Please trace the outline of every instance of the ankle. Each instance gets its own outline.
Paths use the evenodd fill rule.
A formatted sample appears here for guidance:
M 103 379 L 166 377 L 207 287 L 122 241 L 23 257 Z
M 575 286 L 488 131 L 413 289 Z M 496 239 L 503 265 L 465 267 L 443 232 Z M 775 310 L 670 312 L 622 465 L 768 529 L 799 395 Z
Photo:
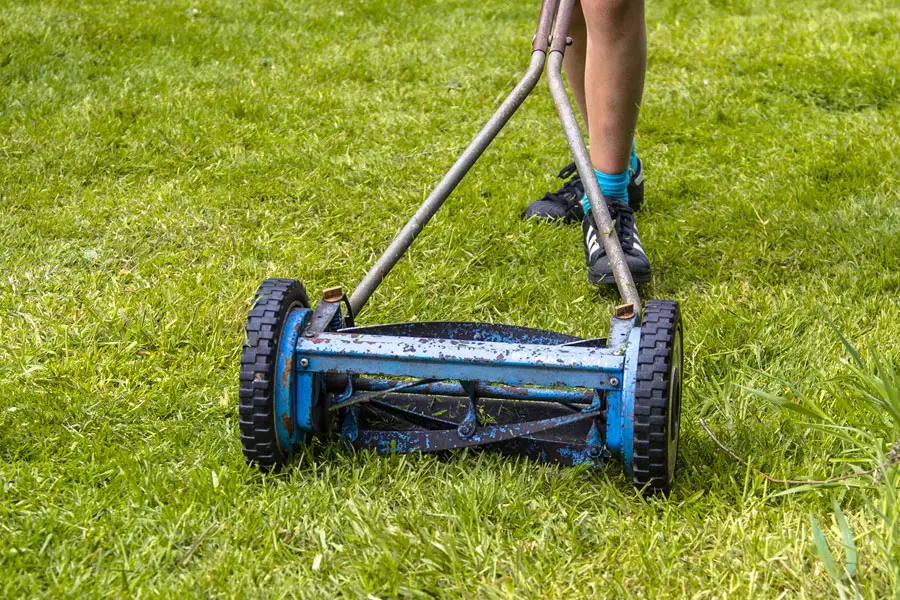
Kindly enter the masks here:
M 595 176 L 600 187 L 604 197 L 618 199 L 628 205 L 628 197 L 627 188 L 630 181 L 631 173 L 629 168 L 620 173 L 610 174 L 594 169 Z M 581 201 L 587 213 L 590 205 L 586 193 Z

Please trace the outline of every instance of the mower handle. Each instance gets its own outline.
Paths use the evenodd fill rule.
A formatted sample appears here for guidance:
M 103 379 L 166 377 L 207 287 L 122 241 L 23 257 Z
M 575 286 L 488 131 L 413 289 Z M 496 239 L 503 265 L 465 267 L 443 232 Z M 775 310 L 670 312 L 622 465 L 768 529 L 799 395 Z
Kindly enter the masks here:
M 640 299 L 618 239 L 613 233 L 613 225 L 592 169 L 588 153 L 561 76 L 562 61 L 575 0 L 548 0 L 543 0 L 533 41 L 530 65 L 521 79 L 473 140 L 368 272 L 348 299 L 352 315 L 358 315 L 372 294 L 488 146 L 536 86 L 547 61 L 549 86 L 580 176 L 583 183 L 621 296 L 625 304 L 631 304 L 638 319 L 641 311 Z M 548 46 L 550 51 L 549 62 L 547 58 Z

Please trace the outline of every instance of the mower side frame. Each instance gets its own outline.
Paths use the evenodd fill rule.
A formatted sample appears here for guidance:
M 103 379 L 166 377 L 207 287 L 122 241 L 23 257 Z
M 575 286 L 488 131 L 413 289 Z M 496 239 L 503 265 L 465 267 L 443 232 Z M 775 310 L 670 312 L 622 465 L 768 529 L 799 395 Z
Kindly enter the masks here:
M 295 430 L 277 426 L 280 442 L 288 445 L 313 433 L 324 412 L 342 411 L 342 436 L 354 446 L 382 452 L 438 451 L 461 447 L 486 446 L 565 464 L 601 461 L 603 449 L 622 458 L 630 457 L 633 422 L 634 366 L 641 329 L 634 326 L 637 317 L 617 318 L 611 335 L 619 341 L 611 346 L 576 345 L 580 339 L 532 329 L 488 324 L 444 323 L 410 324 L 409 333 L 429 333 L 432 337 L 365 333 L 366 328 L 317 332 L 307 309 L 294 309 L 289 315 L 282 349 L 292 348 L 290 361 L 279 359 L 275 398 L 295 397 L 296 406 L 291 407 Z M 365 427 L 362 411 L 376 411 L 412 424 L 415 429 L 389 429 Z M 489 420 L 504 411 L 521 417 L 497 425 L 476 416 L 476 410 L 488 411 Z M 587 421 L 576 434 L 570 426 Z M 629 320 L 629 333 L 621 336 Z

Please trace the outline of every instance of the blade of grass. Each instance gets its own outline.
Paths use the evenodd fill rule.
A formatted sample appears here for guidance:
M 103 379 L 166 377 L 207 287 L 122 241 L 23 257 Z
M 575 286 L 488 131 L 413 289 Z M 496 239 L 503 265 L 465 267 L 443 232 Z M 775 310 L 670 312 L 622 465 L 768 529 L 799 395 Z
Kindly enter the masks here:
M 858 556 L 856 546 L 852 532 L 841 508 L 836 498 L 831 498 L 837 524 L 842 536 L 845 556 L 844 567 L 847 576 L 852 579 L 856 573 Z

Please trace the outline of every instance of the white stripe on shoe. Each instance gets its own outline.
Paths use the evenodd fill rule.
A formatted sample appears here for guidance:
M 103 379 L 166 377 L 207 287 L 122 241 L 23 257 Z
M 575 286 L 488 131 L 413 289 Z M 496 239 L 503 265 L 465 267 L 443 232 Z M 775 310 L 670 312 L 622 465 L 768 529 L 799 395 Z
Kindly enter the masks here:
M 593 225 L 589 223 L 587 238 L 588 253 L 591 258 L 593 258 L 594 254 L 599 251 L 600 247 L 599 241 L 596 230 Z

